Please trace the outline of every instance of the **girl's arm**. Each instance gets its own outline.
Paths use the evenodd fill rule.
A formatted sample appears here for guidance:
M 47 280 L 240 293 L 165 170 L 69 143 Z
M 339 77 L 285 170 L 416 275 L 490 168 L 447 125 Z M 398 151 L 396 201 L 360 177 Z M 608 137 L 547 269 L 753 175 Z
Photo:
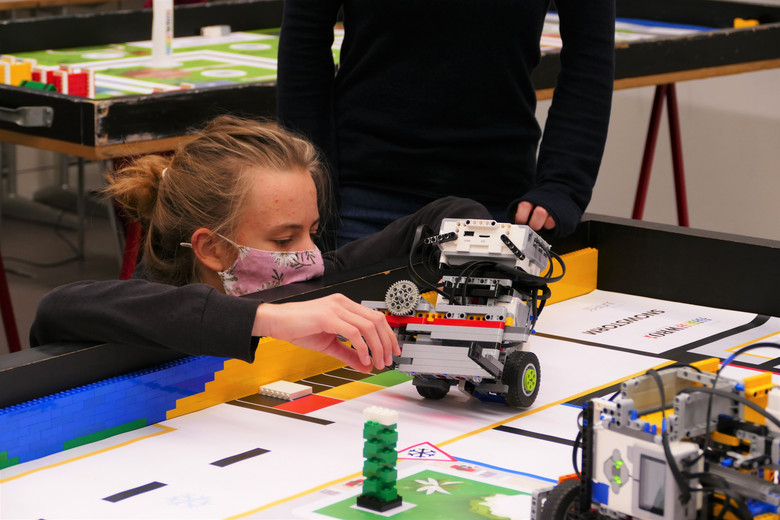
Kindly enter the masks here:
M 120 344 L 140 348 L 166 348 L 192 355 L 206 355 L 239 359 L 251 363 L 255 356 L 253 336 L 269 336 L 335 357 L 358 370 L 370 371 L 372 367 L 382 368 L 392 363 L 392 354 L 400 355 L 397 339 L 381 313 L 362 306 L 339 294 L 305 302 L 278 304 L 264 303 L 260 300 L 225 295 L 204 283 L 178 287 L 135 279 L 124 281 L 94 281 L 78 282 L 57 288 L 41 300 L 30 333 L 30 346 L 61 342 L 88 342 Z M 355 348 L 350 348 L 339 340 L 338 335 L 347 338 Z
M 123 344 L 133 347 L 167 348 L 193 355 L 207 355 L 234 358 L 250 362 L 255 358 L 251 334 L 260 300 L 242 299 L 224 295 L 204 283 L 178 287 L 135 279 L 131 280 L 91 281 L 77 282 L 57 288 L 45 296 L 40 303 L 30 333 L 30 346 L 59 342 L 93 342 Z

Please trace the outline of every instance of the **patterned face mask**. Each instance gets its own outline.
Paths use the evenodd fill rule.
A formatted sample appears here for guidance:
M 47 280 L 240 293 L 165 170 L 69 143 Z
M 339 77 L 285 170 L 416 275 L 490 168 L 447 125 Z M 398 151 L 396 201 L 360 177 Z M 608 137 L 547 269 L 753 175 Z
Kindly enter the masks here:
M 238 248 L 238 257 L 233 265 L 224 271 L 218 272 L 223 284 L 226 294 L 238 296 L 296 282 L 304 281 L 320 277 L 324 274 L 324 265 L 321 253 L 318 249 L 304 251 L 276 252 L 259 250 L 239 245 L 229 239 L 222 237 Z

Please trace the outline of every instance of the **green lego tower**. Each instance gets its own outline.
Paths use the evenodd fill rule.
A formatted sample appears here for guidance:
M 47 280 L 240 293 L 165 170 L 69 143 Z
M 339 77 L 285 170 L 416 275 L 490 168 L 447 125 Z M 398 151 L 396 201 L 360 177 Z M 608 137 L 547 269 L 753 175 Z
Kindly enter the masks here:
M 365 478 L 363 485 L 363 492 L 357 499 L 358 506 L 375 511 L 383 512 L 402 505 L 402 497 L 397 494 L 397 472 L 396 468 L 397 458 L 396 446 L 398 435 L 396 430 L 398 419 L 398 411 L 373 406 L 365 409 L 363 413 L 364 423 L 363 437 L 365 441 L 363 453 L 364 459 L 363 474 Z

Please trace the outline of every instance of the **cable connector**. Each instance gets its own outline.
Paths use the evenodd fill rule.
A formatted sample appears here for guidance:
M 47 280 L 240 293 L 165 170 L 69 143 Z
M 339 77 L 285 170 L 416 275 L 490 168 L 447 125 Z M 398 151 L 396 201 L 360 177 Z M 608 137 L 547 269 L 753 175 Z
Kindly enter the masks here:
M 454 232 L 448 232 L 448 233 L 432 236 L 424 239 L 424 244 L 429 245 L 434 245 L 455 240 L 457 239 L 458 235 Z
M 517 258 L 524 261 L 526 257 L 520 250 L 512 241 L 506 234 L 501 234 L 500 239 L 507 247 Z

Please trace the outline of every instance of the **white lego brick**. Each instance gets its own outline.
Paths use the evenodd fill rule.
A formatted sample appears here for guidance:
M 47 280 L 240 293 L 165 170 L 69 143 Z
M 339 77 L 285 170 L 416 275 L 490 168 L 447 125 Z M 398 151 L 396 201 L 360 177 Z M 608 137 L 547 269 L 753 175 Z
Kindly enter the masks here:
M 231 25 L 214 25 L 212 26 L 205 26 L 201 28 L 201 36 L 208 38 L 213 38 L 227 36 L 231 34 Z
M 400 364 L 396 370 L 405 373 L 414 373 L 434 375 L 441 375 L 453 377 L 478 377 L 489 378 L 493 376 L 483 369 L 473 361 L 469 360 L 470 364 L 460 364 L 453 366 L 444 366 L 439 362 L 431 364 L 421 364 L 413 361 L 412 364 Z
M 281 380 L 276 382 L 264 385 L 259 388 L 259 394 L 287 400 L 293 400 L 308 395 L 312 393 L 312 388 L 309 386 Z
M 412 367 L 424 366 L 422 365 L 436 367 L 434 371 L 447 372 L 458 369 L 469 370 L 478 366 L 473 360 L 466 358 L 458 360 L 459 359 L 429 359 L 413 358 L 410 363 Z
M 398 411 L 376 406 L 371 406 L 363 410 L 363 422 L 374 421 L 386 426 L 390 426 L 398 423 Z
M 780 388 L 774 387 L 768 391 L 768 404 L 766 408 L 766 411 L 773 416 L 780 418 Z M 771 421 L 765 421 L 769 431 L 776 432 L 780 431 L 776 425 Z
M 503 328 L 475 327 L 452 327 L 430 326 L 423 325 L 419 332 L 429 332 L 432 339 L 447 340 L 474 341 L 498 343 L 503 341 Z
M 407 358 L 441 360 L 457 360 L 468 359 L 468 347 L 457 347 L 434 345 L 428 345 L 417 343 L 404 343 L 402 346 L 402 357 Z

